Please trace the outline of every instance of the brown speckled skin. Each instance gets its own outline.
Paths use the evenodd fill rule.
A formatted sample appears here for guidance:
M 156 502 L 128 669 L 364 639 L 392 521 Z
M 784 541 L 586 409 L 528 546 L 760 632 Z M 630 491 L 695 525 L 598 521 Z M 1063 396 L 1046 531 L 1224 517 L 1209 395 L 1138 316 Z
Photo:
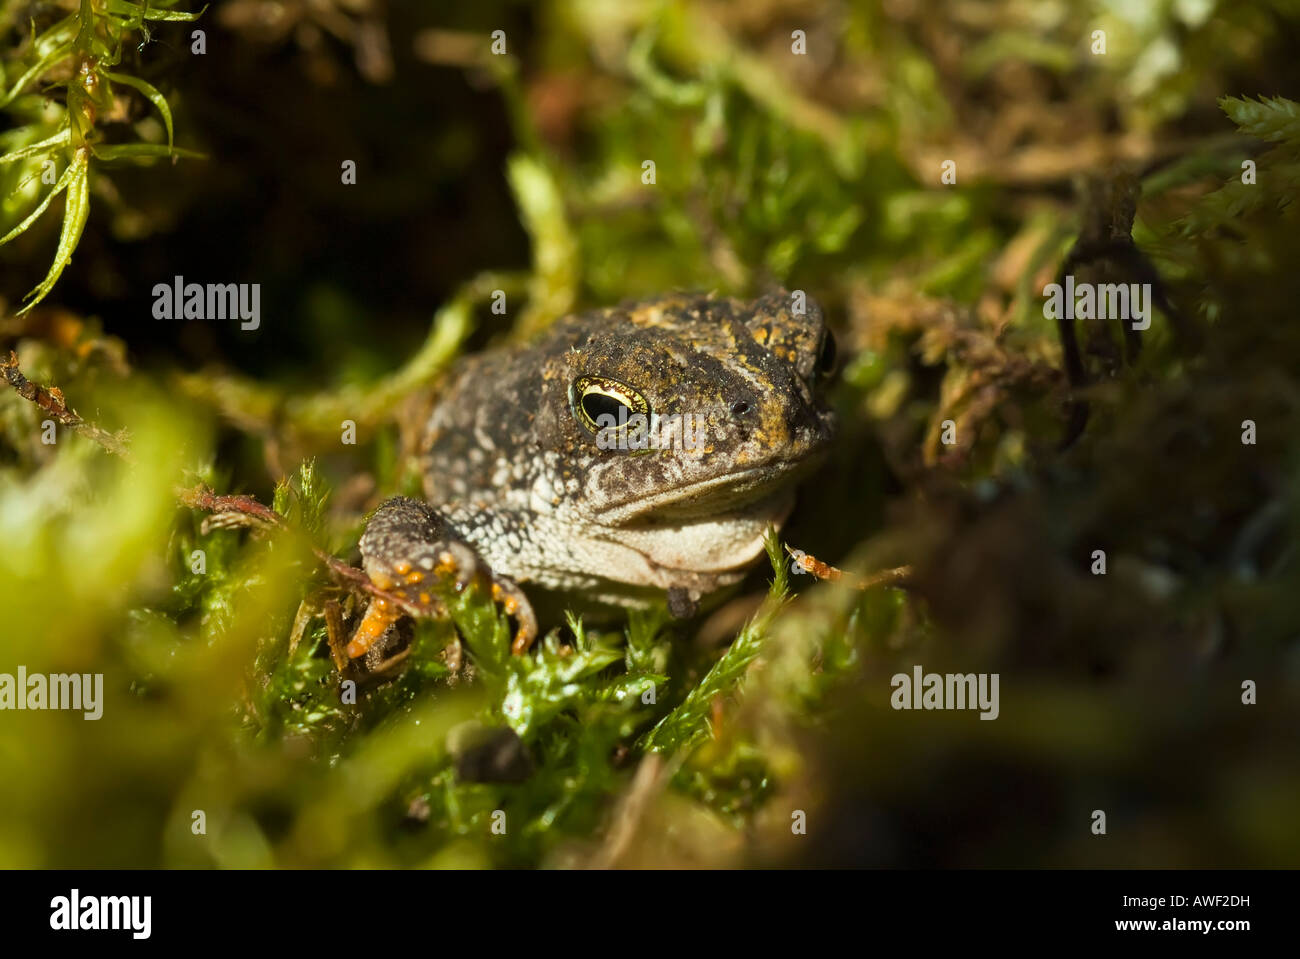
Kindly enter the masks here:
M 525 585 L 531 591 L 554 591 L 579 605 L 637 605 L 660 600 L 673 586 L 695 599 L 737 580 L 761 553 L 765 527 L 783 522 L 793 503 L 794 484 L 815 466 L 834 433 L 834 417 L 821 396 L 826 330 L 820 309 L 809 298 L 803 315 L 793 315 L 791 294 L 780 290 L 749 303 L 701 295 L 680 294 L 564 318 L 531 345 L 469 357 L 453 376 L 427 426 L 424 456 L 426 498 L 458 540 L 473 547 L 493 573 Z M 700 449 L 602 450 L 572 408 L 571 384 L 582 374 L 604 376 L 637 389 L 655 414 L 697 414 L 708 419 L 706 440 Z M 382 537 L 363 538 L 362 553 L 390 565 L 402 554 L 419 553 L 421 544 L 406 543 L 390 522 Z

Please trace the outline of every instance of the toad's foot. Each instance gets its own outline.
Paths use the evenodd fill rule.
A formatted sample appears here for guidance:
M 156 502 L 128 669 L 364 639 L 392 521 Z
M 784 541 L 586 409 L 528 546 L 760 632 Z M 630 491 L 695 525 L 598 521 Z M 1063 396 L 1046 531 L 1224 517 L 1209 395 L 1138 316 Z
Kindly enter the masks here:
M 388 596 L 374 596 L 346 651 L 350 660 L 362 656 L 382 636 L 389 626 L 404 614 L 419 617 L 447 616 L 447 608 L 435 593 L 438 586 L 462 589 L 474 580 L 491 583 L 491 595 L 519 625 L 511 650 L 520 655 L 530 646 L 538 631 L 535 613 L 521 589 L 510 579 L 493 574 L 477 553 L 438 512 L 425 503 L 404 496 L 386 500 L 372 516 L 360 541 L 363 568 L 374 585 Z

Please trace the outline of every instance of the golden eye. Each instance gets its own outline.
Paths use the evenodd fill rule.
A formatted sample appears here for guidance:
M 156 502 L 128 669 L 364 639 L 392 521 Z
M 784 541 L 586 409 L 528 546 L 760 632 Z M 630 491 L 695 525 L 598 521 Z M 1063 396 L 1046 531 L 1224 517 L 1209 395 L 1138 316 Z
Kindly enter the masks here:
M 617 429 L 626 428 L 631 417 L 639 413 L 646 417 L 650 414 L 649 404 L 641 394 L 627 385 L 606 377 L 588 375 L 579 377 L 570 385 L 570 402 L 574 415 L 583 426 L 594 434 L 609 428 Z

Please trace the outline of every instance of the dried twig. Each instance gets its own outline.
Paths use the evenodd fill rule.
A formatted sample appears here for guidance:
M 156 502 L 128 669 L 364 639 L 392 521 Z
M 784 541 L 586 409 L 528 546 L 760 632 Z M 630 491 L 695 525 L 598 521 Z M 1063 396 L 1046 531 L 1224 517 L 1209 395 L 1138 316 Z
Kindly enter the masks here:
M 0 372 L 8 384 L 21 396 L 47 413 L 59 422 L 100 445 L 104 449 L 128 461 L 132 459 L 129 449 L 129 433 L 125 430 L 111 433 L 86 420 L 69 407 L 61 391 L 56 387 L 46 388 L 27 379 L 20 370 L 16 353 L 10 351 L 8 357 L 0 362 Z
M 786 551 L 802 571 L 812 575 L 819 580 L 841 581 L 862 590 L 883 586 L 906 588 L 914 572 L 911 565 L 882 570 L 863 576 L 846 573 L 838 568 L 826 563 L 803 551 L 786 545 Z
M 643 757 L 630 785 L 615 807 L 610 825 L 603 842 L 586 863 L 588 869 L 610 869 L 615 867 L 629 849 L 652 801 L 662 793 L 681 764 L 680 757 L 668 760 L 658 753 L 649 753 Z
M 245 495 L 218 495 L 202 483 L 192 488 L 177 488 L 176 497 L 186 507 L 212 513 L 214 522 L 228 526 L 245 526 L 286 530 L 291 529 L 281 515 L 252 497 Z M 332 575 L 345 584 L 396 604 L 401 609 L 415 612 L 409 601 L 396 594 L 382 589 L 375 585 L 363 571 L 351 566 L 313 543 L 310 549 Z

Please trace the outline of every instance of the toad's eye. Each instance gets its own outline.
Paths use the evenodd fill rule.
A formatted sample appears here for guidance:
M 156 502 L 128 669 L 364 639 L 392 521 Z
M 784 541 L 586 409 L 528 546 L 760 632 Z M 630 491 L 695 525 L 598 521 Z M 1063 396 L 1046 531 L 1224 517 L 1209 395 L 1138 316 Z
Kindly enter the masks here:
M 817 372 L 823 376 L 829 376 L 835 371 L 837 359 L 837 348 L 835 338 L 828 328 L 824 333 L 817 360 Z
M 625 427 L 632 416 L 639 413 L 648 416 L 650 412 L 649 404 L 641 394 L 627 385 L 605 377 L 587 375 L 576 378 L 570 388 L 570 402 L 575 416 L 583 426 L 593 433 L 599 433 L 602 429 Z

